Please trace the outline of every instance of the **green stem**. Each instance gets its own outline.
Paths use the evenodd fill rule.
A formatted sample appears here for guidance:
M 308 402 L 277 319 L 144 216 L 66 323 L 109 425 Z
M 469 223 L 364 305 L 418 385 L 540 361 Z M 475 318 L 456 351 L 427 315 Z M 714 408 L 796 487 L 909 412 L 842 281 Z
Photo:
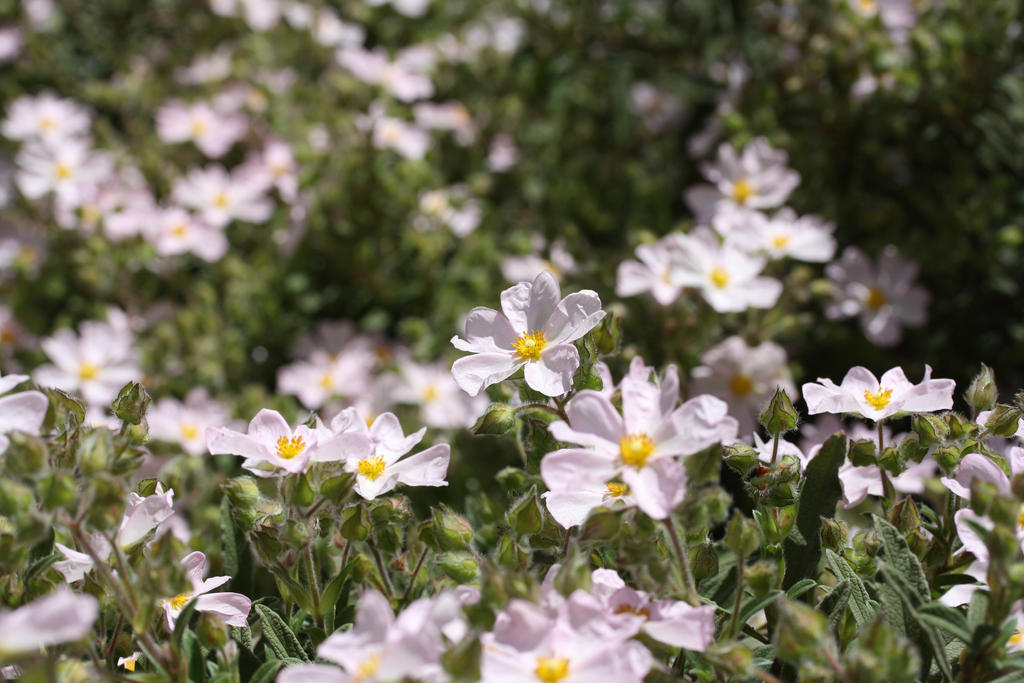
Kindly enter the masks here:
M 382 578 L 382 582 L 386 589 L 386 597 L 390 600 L 394 594 L 394 590 L 387 572 L 381 555 L 372 535 L 367 539 L 367 543 L 370 549 Z
M 772 452 L 771 465 L 775 465 L 777 461 L 779 444 L 780 438 L 780 433 L 775 433 L 773 441 L 773 448 Z
M 895 502 L 895 491 L 886 471 L 881 463 L 881 459 L 884 448 L 883 425 L 883 420 L 878 420 L 877 425 L 878 451 L 878 466 L 883 487 L 883 505 L 887 511 L 891 503 Z
M 414 587 L 415 581 L 422 566 L 429 549 L 425 545 L 411 574 L 407 588 L 402 597 L 403 602 L 408 599 Z
M 318 621 L 323 618 L 320 615 L 320 592 L 319 583 L 317 579 L 316 563 L 312 548 L 312 543 L 306 547 L 304 564 L 308 583 L 313 603 L 315 615 Z
M 737 581 L 737 591 L 732 614 L 730 620 L 729 626 L 726 632 L 727 637 L 731 638 L 735 637 L 737 630 L 739 614 L 742 606 L 743 586 L 745 563 L 744 559 L 740 556 L 737 563 L 738 572 Z
M 700 604 L 699 596 L 697 592 L 690 565 L 678 532 L 670 515 L 664 521 L 677 556 L 683 575 L 686 598 L 689 603 L 695 606 Z

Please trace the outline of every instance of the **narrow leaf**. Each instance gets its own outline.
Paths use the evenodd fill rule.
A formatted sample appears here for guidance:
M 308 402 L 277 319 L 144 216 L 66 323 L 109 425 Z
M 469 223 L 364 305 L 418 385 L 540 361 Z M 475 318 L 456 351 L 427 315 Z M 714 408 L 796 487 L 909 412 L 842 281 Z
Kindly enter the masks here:
M 295 635 L 279 614 L 261 603 L 254 606 L 261 620 L 264 638 L 278 658 L 294 657 L 306 662 L 310 661 Z

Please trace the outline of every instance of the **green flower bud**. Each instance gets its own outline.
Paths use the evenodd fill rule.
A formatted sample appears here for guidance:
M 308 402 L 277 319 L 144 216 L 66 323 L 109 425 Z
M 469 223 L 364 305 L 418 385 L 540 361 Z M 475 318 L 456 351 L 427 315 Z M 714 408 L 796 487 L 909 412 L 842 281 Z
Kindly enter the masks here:
M 798 422 L 799 416 L 789 397 L 782 387 L 777 387 L 776 391 L 770 400 L 768 405 L 759 417 L 760 422 L 765 428 L 769 434 L 774 435 L 782 434 L 795 428 Z
M 4 460 L 11 473 L 22 476 L 30 476 L 40 471 L 47 462 L 48 451 L 44 442 L 34 435 L 19 431 L 8 432 L 9 444 L 4 454 Z
M 70 476 L 56 473 L 52 473 L 40 479 L 38 488 L 43 506 L 48 510 L 55 510 L 71 506 L 75 501 L 79 493 L 79 489 L 75 482 Z
M 137 425 L 141 423 L 151 399 L 148 393 L 140 383 L 132 382 L 122 388 L 112 405 L 115 416 L 122 421 L 132 425 Z
M 1002 404 L 997 404 L 985 424 L 985 428 L 990 432 L 999 436 L 1008 437 L 1013 436 L 1019 428 L 1022 413 L 1020 409 Z
M 915 414 L 912 418 L 912 430 L 920 438 L 920 443 L 926 446 L 941 442 L 949 435 L 949 425 L 942 417 L 930 414 Z
M 610 355 L 616 352 L 620 346 L 622 335 L 620 321 L 618 315 L 606 315 L 601 324 L 592 332 L 597 351 L 600 355 Z
M 781 543 L 789 534 L 795 522 L 797 510 L 795 504 L 791 506 L 766 508 L 760 511 L 755 511 L 755 518 L 758 522 L 767 542 L 771 544 Z
M 614 538 L 619 531 L 621 526 L 619 513 L 608 509 L 598 509 L 590 514 L 582 526 L 578 538 L 583 541 L 606 541 Z
M 316 496 L 315 492 L 307 474 L 301 474 L 295 478 L 295 484 L 293 492 L 289 502 L 293 505 L 304 507 L 311 506 Z
M 0 514 L 13 517 L 22 512 L 26 512 L 34 508 L 35 503 L 32 491 L 29 487 L 8 478 L 0 478 Z
M 971 485 L 971 498 L 969 502 L 971 509 L 978 514 L 983 515 L 988 515 L 990 510 L 993 506 L 994 501 L 998 498 L 999 494 L 998 489 L 993 484 L 975 479 Z
M 915 529 L 919 528 L 921 524 L 921 518 L 916 505 L 911 498 L 904 498 L 891 507 L 888 513 L 888 521 L 902 533 L 906 534 Z
M 757 451 L 747 444 L 740 442 L 724 447 L 723 452 L 723 458 L 726 464 L 744 477 L 757 466 L 759 461 Z
M 299 548 L 305 548 L 316 536 L 316 530 L 309 520 L 301 519 L 299 520 L 289 520 L 285 526 L 284 530 L 283 537 L 292 547 Z
M 342 537 L 350 541 L 363 541 L 368 537 L 371 523 L 365 506 L 361 503 L 357 503 L 346 508 L 342 511 L 339 528 Z
M 529 559 L 529 553 L 519 547 L 511 537 L 507 535 L 502 537 L 497 550 L 497 561 L 504 567 L 510 569 L 520 569 L 526 566 Z
M 849 456 L 853 465 L 860 467 L 874 465 L 877 461 L 877 444 L 874 440 L 866 439 L 858 439 L 850 442 L 850 449 Z
M 544 517 L 544 513 L 534 485 L 527 494 L 514 503 L 507 514 L 507 520 L 509 524 L 520 536 L 539 532 L 542 528 Z
M 218 650 L 226 644 L 228 635 L 225 623 L 218 617 L 212 613 L 208 612 L 204 612 L 199 615 L 198 625 L 196 630 L 201 644 L 208 649 Z
M 895 448 L 888 446 L 878 455 L 878 464 L 888 472 L 893 475 L 898 475 L 902 470 L 902 462 L 900 458 L 900 452 Z
M 496 479 L 505 491 L 517 496 L 530 487 L 530 477 L 525 471 L 519 468 L 511 467 L 507 467 L 498 472 Z
M 744 574 L 747 584 L 756 596 L 762 596 L 778 586 L 780 575 L 780 568 L 777 561 L 769 560 L 762 560 L 752 564 L 746 568 Z
M 835 552 L 840 553 L 847 547 L 849 536 L 849 529 L 847 524 L 841 520 L 830 518 L 823 518 L 820 534 L 822 546 Z
M 148 422 L 144 416 L 138 424 L 129 424 L 125 432 L 125 436 L 131 446 L 140 446 L 146 443 L 149 437 L 149 433 Z
M 466 519 L 458 515 L 447 505 L 443 504 L 439 508 L 432 509 L 432 518 L 431 535 L 437 549 L 444 551 L 451 551 L 456 550 L 463 551 L 469 549 L 474 533 L 473 528 Z
M 796 601 L 783 597 L 776 602 L 778 621 L 774 639 L 777 654 L 781 660 L 797 664 L 806 658 L 812 661 L 818 659 L 822 646 L 832 646 L 826 642 L 827 628 L 827 618 L 813 609 Z
M 436 556 L 435 561 L 438 563 L 445 574 L 460 584 L 471 582 L 476 578 L 479 572 L 479 566 L 471 554 L 465 553 L 445 553 Z
M 712 544 L 708 543 L 703 543 L 694 547 L 690 552 L 690 560 L 692 573 L 694 578 L 698 583 L 704 579 L 713 577 L 717 575 L 719 570 L 719 565 L 718 556 Z
M 954 447 L 939 447 L 933 451 L 933 457 L 939 465 L 942 471 L 948 475 L 953 473 L 956 469 L 962 457 L 960 450 Z
M 355 480 L 355 475 L 351 473 L 345 473 L 338 476 L 330 478 L 323 482 L 320 487 L 320 495 L 337 506 L 347 495 L 352 490 Z
M 993 372 L 988 366 L 982 364 L 980 372 L 972 381 L 965 394 L 966 401 L 976 413 L 992 409 L 998 397 L 998 391 Z
M 230 479 L 221 486 L 231 505 L 236 520 L 244 530 L 252 530 L 255 524 L 261 499 L 260 493 L 257 484 L 254 479 L 248 476 L 241 476 Z
M 950 431 L 950 438 L 957 440 L 977 429 L 976 425 L 964 416 L 955 412 L 951 411 L 944 414 L 944 416 Z
M 472 428 L 474 434 L 504 435 L 515 432 L 518 421 L 515 409 L 505 404 L 496 403 L 490 405 Z
M 715 643 L 708 647 L 703 654 L 717 669 L 721 669 L 731 675 L 742 676 L 749 674 L 752 666 L 753 654 L 750 650 L 738 642 Z

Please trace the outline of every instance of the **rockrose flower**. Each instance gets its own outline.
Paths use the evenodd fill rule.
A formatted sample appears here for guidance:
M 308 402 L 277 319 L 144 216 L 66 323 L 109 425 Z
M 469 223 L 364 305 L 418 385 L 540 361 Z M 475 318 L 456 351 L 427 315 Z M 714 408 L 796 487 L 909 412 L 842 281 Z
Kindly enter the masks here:
M 208 562 L 204 552 L 194 551 L 181 560 L 191 589 L 161 601 L 166 628 L 173 632 L 177 618 L 186 605 L 194 598 L 196 599 L 196 611 L 212 613 L 219 617 L 228 625 L 239 627 L 247 627 L 247 618 L 251 608 L 251 600 L 245 596 L 234 592 L 213 593 L 209 592 L 231 580 L 230 576 L 205 577 L 208 570 Z
M 828 378 L 819 378 L 817 383 L 807 383 L 801 388 L 810 414 L 826 413 L 854 413 L 877 422 L 898 413 L 921 413 L 952 408 L 952 398 L 955 382 L 950 379 L 931 379 L 931 367 L 926 365 L 923 379 L 918 385 L 911 384 L 900 367 L 890 369 L 878 379 L 866 368 L 858 366 L 850 369 L 838 386 Z
M 59 589 L 53 593 L 37 599 L 13 611 L 0 611 L 0 655 L 8 654 L 29 653 L 44 647 L 83 639 L 90 631 L 99 614 L 99 603 L 93 596 L 73 593 L 65 589 Z
M 459 386 L 471 396 L 476 396 L 483 388 L 503 380 L 520 368 L 524 368 L 526 382 L 533 389 L 551 397 L 565 394 L 572 386 L 572 377 L 579 366 L 579 354 L 571 342 L 582 337 L 597 325 L 605 315 L 598 295 L 590 290 L 579 291 L 562 298 L 557 280 L 549 272 L 542 272 L 530 283 L 523 282 L 503 291 L 501 295 L 502 313 L 483 307 L 474 308 L 467 317 L 465 327 L 466 340 L 454 335 L 451 341 L 455 348 L 475 354 L 456 360 L 451 370 Z

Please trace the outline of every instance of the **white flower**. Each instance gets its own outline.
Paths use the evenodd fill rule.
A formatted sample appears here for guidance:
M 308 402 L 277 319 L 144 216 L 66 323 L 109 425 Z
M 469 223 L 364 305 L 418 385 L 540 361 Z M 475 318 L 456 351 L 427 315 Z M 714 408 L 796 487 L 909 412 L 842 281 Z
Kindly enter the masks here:
M 417 230 L 429 230 L 440 225 L 449 228 L 457 237 L 465 237 L 476 229 L 482 219 L 482 210 L 478 201 L 468 196 L 468 188 L 464 185 L 457 185 L 444 189 L 434 190 L 421 193 L 419 201 L 419 214 L 412 223 Z
M 210 593 L 214 589 L 219 587 L 231 580 L 231 576 L 222 576 L 205 578 L 208 568 L 207 558 L 202 552 L 194 551 L 181 560 L 190 586 L 190 590 L 161 601 L 167 630 L 173 632 L 177 618 L 186 605 L 192 600 L 196 599 L 195 611 L 213 613 L 228 625 L 242 628 L 247 626 L 247 618 L 251 608 L 251 600 L 246 596 L 233 592 Z
M 24 391 L 0 398 L 0 455 L 4 452 L 9 444 L 9 439 L 6 434 L 12 431 L 21 431 L 29 433 L 38 433 L 47 412 L 49 401 L 45 395 L 37 391 Z M 30 378 L 24 375 L 7 375 L 0 378 L 0 394 L 4 394 Z
M 146 416 L 151 436 L 159 440 L 180 444 L 183 450 L 190 455 L 197 456 L 206 453 L 206 428 L 224 425 L 230 419 L 230 412 L 226 406 L 210 398 L 205 388 L 197 387 L 189 391 L 183 402 L 169 397 L 163 398 L 153 404 Z
M 88 553 L 77 551 L 58 542 L 54 545 L 66 559 L 53 563 L 53 568 L 63 576 L 66 582 L 71 583 L 81 580 L 94 568 L 95 562 Z M 112 550 L 110 544 L 101 533 L 97 532 L 90 536 L 88 542 L 91 549 L 101 560 L 105 560 L 110 554 Z
M 18 27 L 12 26 L 4 26 L 0 28 L 0 63 L 4 63 L 12 61 L 20 54 L 22 46 L 22 32 Z
M 182 205 L 197 210 L 206 221 L 216 227 L 221 227 L 234 220 L 260 224 L 269 219 L 273 211 L 273 203 L 264 195 L 268 187 L 262 178 L 246 173 L 230 174 L 221 166 L 211 166 L 204 169 L 195 168 L 174 183 L 173 198 Z
M 211 9 L 217 14 L 223 16 L 237 16 L 241 13 L 249 27 L 254 31 L 261 32 L 271 29 L 278 23 L 280 16 L 280 9 L 278 0 L 211 0 Z
M 499 134 L 492 139 L 487 158 L 487 168 L 493 172 L 498 173 L 503 173 L 514 167 L 518 161 L 518 151 L 513 139 L 508 134 Z
M 832 235 L 834 226 L 813 215 L 798 217 L 792 209 L 784 207 L 770 217 L 758 211 L 743 209 L 724 209 L 716 214 L 712 221 L 714 228 L 728 241 L 732 241 L 747 251 L 764 254 L 773 259 L 789 258 L 809 262 L 827 262 L 835 254 L 836 242 Z
M 183 209 L 176 207 L 171 207 L 156 211 L 153 216 L 146 236 L 154 245 L 158 254 L 163 256 L 180 254 L 190 252 L 207 261 L 218 261 L 228 251 L 228 242 L 221 228 L 207 223 L 202 217 L 191 215 Z
M 676 274 L 682 252 L 682 243 L 686 239 L 681 233 L 672 233 L 651 244 L 641 244 L 635 249 L 639 261 L 627 260 L 620 263 L 617 273 L 616 294 L 621 297 L 633 296 L 645 292 L 650 292 L 654 299 L 663 306 L 671 305 L 682 292 L 683 286 L 675 281 L 679 278 Z
M 562 281 L 563 276 L 577 272 L 578 268 L 574 258 L 565 247 L 564 241 L 560 239 L 553 241 L 548 249 L 546 259 L 543 252 L 547 244 L 545 239 L 540 235 L 535 234 L 531 240 L 534 253 L 525 255 L 504 257 L 501 264 L 502 274 L 507 281 L 514 282 L 533 281 L 540 272 L 549 271 L 558 281 Z
M 646 129 L 652 133 L 658 133 L 667 130 L 680 121 L 684 112 L 684 108 L 679 98 L 647 82 L 640 81 L 633 84 L 630 89 L 630 109 L 635 115 L 640 116 Z
M 355 46 L 347 46 L 337 49 L 335 57 L 339 64 L 351 72 L 357 78 L 366 83 L 380 86 L 386 89 L 397 99 L 403 102 L 408 102 L 433 96 L 434 87 L 429 78 L 399 61 L 390 61 L 384 51 L 379 48 L 371 51 Z
M 740 421 L 740 433 L 750 433 L 756 429 L 756 418 L 774 393 L 777 387 L 781 387 L 792 397 L 797 396 L 787 365 L 787 357 L 783 348 L 771 342 L 764 342 L 755 347 L 750 347 L 739 335 L 728 338 L 703 354 L 701 358 L 702 365 L 693 370 L 693 392 L 710 393 L 723 399 L 730 405 L 730 413 Z
M 98 406 L 109 404 L 125 384 L 139 379 L 142 375 L 136 352 L 133 348 L 133 336 L 127 328 L 110 322 L 86 321 L 79 326 L 80 334 L 67 329 L 58 330 L 49 338 L 41 342 L 41 347 L 52 363 L 35 368 L 34 379 L 38 385 L 56 387 L 69 392 L 79 392 L 89 405 Z
M 699 223 L 707 223 L 720 209 L 739 207 L 757 209 L 780 207 L 800 181 L 800 175 L 787 167 L 788 156 L 785 150 L 774 150 L 764 138 L 757 138 L 748 144 L 739 155 L 732 146 L 726 144 L 719 146 L 717 162 L 703 164 L 701 168 L 705 176 L 712 184 L 694 186 L 685 192 L 686 201 L 695 214 Z
M 134 672 L 138 661 L 141 655 L 141 651 L 136 651 L 127 657 L 120 657 L 117 662 L 117 666 L 122 666 L 126 670 L 130 672 Z
M 112 161 L 108 156 L 94 151 L 88 139 L 66 139 L 57 144 L 49 144 L 33 140 L 23 146 L 15 159 L 18 169 L 15 175 L 15 182 L 24 196 L 29 199 L 37 199 L 52 192 L 67 206 L 77 206 L 91 193 L 93 188 L 108 179 L 113 169 Z
M 376 358 L 371 349 L 355 345 L 351 345 L 340 353 L 330 353 L 319 349 L 312 352 L 307 359 L 280 368 L 277 375 L 278 392 L 296 395 L 302 404 L 310 410 L 320 409 L 332 395 L 357 396 L 366 391 L 371 381 L 371 373 L 376 363 Z
M 926 319 L 929 292 L 913 283 L 918 270 L 917 265 L 902 258 L 896 248 L 891 245 L 884 248 L 875 266 L 862 251 L 854 247 L 846 247 L 840 260 L 828 265 L 825 271 L 836 289 L 835 299 L 826 309 L 826 315 L 832 319 L 859 316 L 861 328 L 868 339 L 877 346 L 892 346 L 900 341 L 903 325 L 920 326 Z
M 487 406 L 487 396 L 469 397 L 461 390 L 454 380 L 449 369 L 445 363 L 421 364 L 410 361 L 403 361 L 398 364 L 403 378 L 393 392 L 393 397 L 396 401 L 420 406 L 420 417 L 423 423 L 430 427 L 445 429 L 460 427 L 471 427 Z
M 456 360 L 451 370 L 459 386 L 473 397 L 486 387 L 501 381 L 523 366 L 527 384 L 533 389 L 549 396 L 559 396 L 571 389 L 572 377 L 579 365 L 579 354 L 572 342 L 580 338 L 600 323 L 605 314 L 597 294 L 589 290 L 583 290 L 561 298 L 559 285 L 551 273 L 543 272 L 531 283 L 523 282 L 501 292 L 502 313 L 483 307 L 474 308 L 467 317 L 465 325 L 466 340 L 456 336 L 451 340 L 455 348 L 475 354 Z
M 900 367 L 888 369 L 879 380 L 867 369 L 859 366 L 851 368 L 838 386 L 828 378 L 819 378 L 817 383 L 804 384 L 802 390 L 810 414 L 827 413 L 854 413 L 877 422 L 899 413 L 913 413 L 930 412 L 952 408 L 952 394 L 956 383 L 951 379 L 931 379 L 931 366 L 926 365 L 923 380 L 918 384 L 911 384 Z
M 318 44 L 328 47 L 336 47 L 348 45 L 357 46 L 363 44 L 365 37 L 365 29 L 361 26 L 354 24 L 349 24 L 341 21 L 335 12 L 328 8 L 322 8 L 315 16 L 312 27 L 312 35 Z
M 381 6 L 385 4 L 390 4 L 398 12 L 409 17 L 420 17 L 425 14 L 430 4 L 430 0 L 366 0 L 368 5 L 375 6 Z
M 417 125 L 429 130 L 445 130 L 452 131 L 458 144 L 464 146 L 471 144 L 476 136 L 477 128 L 469 111 L 462 103 L 453 101 L 437 104 L 429 102 L 418 103 L 414 108 L 414 115 Z
M 90 631 L 99 614 L 99 603 L 93 596 L 73 593 L 65 589 L 59 589 L 53 593 L 37 599 L 13 611 L 0 611 L 0 655 L 9 654 L 30 653 L 49 646 L 83 639 Z
M 177 69 L 174 75 L 177 82 L 184 85 L 199 85 L 223 80 L 231 74 L 232 50 L 227 46 L 221 46 L 212 52 L 195 57 L 189 66 Z
M 118 545 L 123 548 L 130 548 L 144 539 L 150 531 L 156 528 L 171 517 L 174 513 L 173 506 L 173 489 L 164 490 L 162 485 L 159 481 L 152 496 L 143 497 L 134 492 L 130 492 L 128 503 L 118 531 L 117 540 Z
M 178 100 L 171 100 L 157 111 L 156 118 L 158 136 L 163 142 L 178 143 L 190 141 L 207 157 L 216 158 L 223 156 L 247 131 L 248 123 L 244 115 L 218 112 L 205 102 L 187 104 Z
M 276 188 L 282 200 L 289 202 L 295 201 L 298 191 L 298 175 L 295 160 L 291 147 L 282 141 L 275 138 L 271 138 L 265 142 L 262 152 L 256 155 L 251 155 L 240 173 L 249 174 L 262 174 L 262 182 L 268 186 L 272 186 Z
M 676 285 L 699 288 L 704 297 L 716 312 L 738 312 L 751 308 L 770 308 L 775 304 L 782 291 L 782 284 L 775 279 L 759 276 L 766 263 L 766 258 L 749 255 L 732 241 L 721 242 L 716 235 L 706 228 L 699 228 L 687 235 L 680 235 L 674 243 L 678 251 L 674 256 L 675 262 L 671 270 L 671 282 Z
M 419 127 L 396 118 L 384 116 L 377 119 L 373 125 L 373 145 L 379 149 L 391 149 L 407 159 L 418 160 L 423 158 L 430 147 L 431 143 L 430 135 Z
M 21 96 L 9 104 L 6 117 L 0 126 L 0 133 L 8 139 L 21 141 L 40 140 L 58 146 L 66 140 L 87 135 L 91 124 L 91 116 L 85 108 L 71 100 L 60 98 L 50 92 L 43 92 L 35 96 Z

